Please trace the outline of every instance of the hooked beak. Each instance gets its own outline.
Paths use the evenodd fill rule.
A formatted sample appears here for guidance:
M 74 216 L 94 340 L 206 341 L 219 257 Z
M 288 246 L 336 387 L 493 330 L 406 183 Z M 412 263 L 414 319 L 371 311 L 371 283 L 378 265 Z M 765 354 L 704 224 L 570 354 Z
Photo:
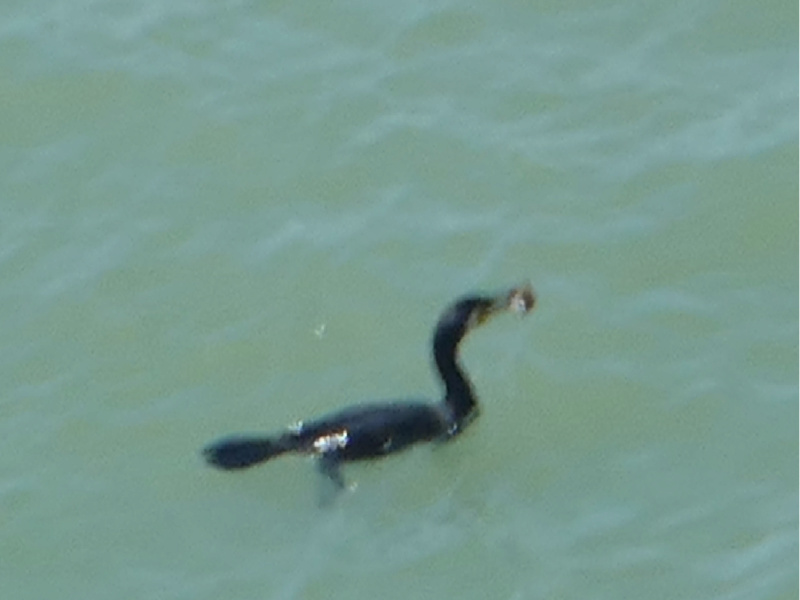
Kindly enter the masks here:
M 491 317 L 501 312 L 512 311 L 522 316 L 528 313 L 534 308 L 536 301 L 536 295 L 530 283 L 525 284 L 512 288 L 499 294 L 493 298 L 488 298 L 487 303 L 478 310 L 475 316 L 475 324 L 479 325 L 483 323 Z

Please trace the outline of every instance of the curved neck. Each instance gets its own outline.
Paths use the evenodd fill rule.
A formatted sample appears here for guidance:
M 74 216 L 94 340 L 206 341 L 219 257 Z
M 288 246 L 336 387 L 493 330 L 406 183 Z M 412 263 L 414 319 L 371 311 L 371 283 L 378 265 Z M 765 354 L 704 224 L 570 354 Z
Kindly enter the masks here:
M 478 404 L 469 380 L 459 364 L 458 359 L 458 345 L 466 332 L 462 323 L 453 323 L 443 320 L 437 327 L 434 337 L 433 348 L 434 357 L 436 366 L 445 388 L 445 394 L 443 401 L 447 407 L 453 421 L 451 425 L 455 433 L 465 426 L 476 414 Z

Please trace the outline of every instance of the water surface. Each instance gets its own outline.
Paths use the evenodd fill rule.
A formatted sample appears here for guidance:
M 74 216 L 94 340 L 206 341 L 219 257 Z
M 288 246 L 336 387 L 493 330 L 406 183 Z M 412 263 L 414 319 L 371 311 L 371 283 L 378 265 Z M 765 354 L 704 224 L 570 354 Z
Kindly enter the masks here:
M 0 20 L 0 165 L 0 515 L 0 596 L 17 599 L 562 598 L 789 599 L 797 595 L 798 251 L 797 10 L 783 3 L 714 2 L 424 3 L 149 2 L 41 0 L 7 5 Z M 443 306 L 462 292 L 504 286 L 528 278 L 539 290 L 540 306 L 527 320 L 499 319 L 467 340 L 463 357 L 484 405 L 482 417 L 458 443 L 347 470 L 356 489 L 329 511 L 317 508 L 313 465 L 291 458 L 233 476 L 204 467 L 197 452 L 211 438 L 234 431 L 268 430 L 359 400 L 440 394 L 429 364 L 429 330 Z

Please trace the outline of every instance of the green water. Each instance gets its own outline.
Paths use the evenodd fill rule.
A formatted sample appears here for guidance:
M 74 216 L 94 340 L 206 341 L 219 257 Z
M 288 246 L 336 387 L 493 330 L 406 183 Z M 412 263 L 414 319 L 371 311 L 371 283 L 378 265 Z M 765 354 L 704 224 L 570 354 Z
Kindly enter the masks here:
M 556 599 L 791 599 L 798 588 L 798 85 L 797 6 L 782 2 L 413 2 L 79 1 L 39 0 L 0 8 L 0 519 L 0 598 L 15 599 Z M 305 459 L 288 458 L 235 476 L 208 470 L 197 455 L 204 443 L 229 432 L 269 430 L 359 400 L 439 394 L 429 363 L 428 337 L 439 310 L 458 294 L 524 281 L 533 281 L 541 302 L 529 319 L 497 319 L 466 341 L 463 358 L 484 405 L 481 419 L 456 443 L 346 470 L 356 489 L 327 511 L 316 506 L 316 475 Z

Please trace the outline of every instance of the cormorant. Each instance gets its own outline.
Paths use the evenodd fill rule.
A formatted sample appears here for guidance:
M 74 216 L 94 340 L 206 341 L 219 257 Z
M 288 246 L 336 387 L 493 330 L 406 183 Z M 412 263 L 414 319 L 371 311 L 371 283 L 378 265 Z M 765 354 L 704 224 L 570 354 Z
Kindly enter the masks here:
M 340 488 L 345 486 L 340 466 L 343 462 L 377 458 L 399 451 L 419 442 L 451 440 L 478 416 L 479 407 L 471 385 L 458 360 L 458 345 L 466 334 L 500 312 L 510 311 L 525 314 L 534 308 L 535 296 L 530 284 L 525 284 L 494 295 L 470 295 L 458 299 L 445 310 L 437 322 L 433 337 L 433 353 L 435 364 L 444 386 L 444 398 L 438 403 L 419 401 L 399 401 L 356 405 L 312 421 L 307 421 L 274 436 L 230 436 L 217 441 L 202 449 L 208 464 L 227 470 L 242 469 L 289 452 L 316 455 L 319 470 Z

